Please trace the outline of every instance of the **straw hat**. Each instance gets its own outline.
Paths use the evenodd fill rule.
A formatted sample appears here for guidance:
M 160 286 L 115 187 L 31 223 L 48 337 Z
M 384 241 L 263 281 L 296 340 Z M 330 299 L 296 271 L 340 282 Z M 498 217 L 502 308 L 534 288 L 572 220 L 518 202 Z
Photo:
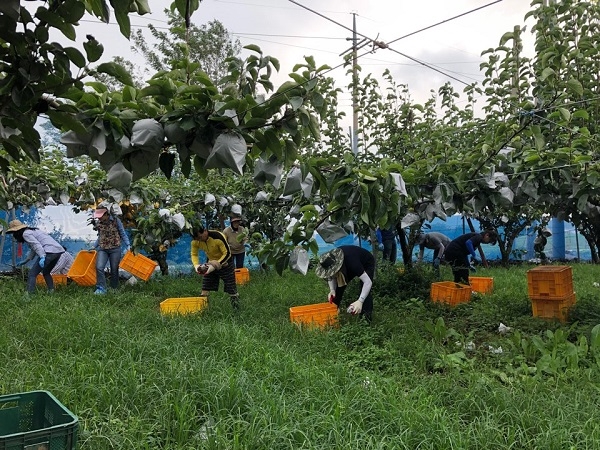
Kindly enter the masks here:
M 11 233 L 27 227 L 28 226 L 24 224 L 20 221 L 15 219 L 9 222 L 9 227 L 6 231 L 7 233 Z
M 315 271 L 316 275 L 320 278 L 330 278 L 340 270 L 343 264 L 344 259 L 344 255 L 342 249 L 336 248 L 325 253 L 320 256 L 318 265 L 316 267 Z

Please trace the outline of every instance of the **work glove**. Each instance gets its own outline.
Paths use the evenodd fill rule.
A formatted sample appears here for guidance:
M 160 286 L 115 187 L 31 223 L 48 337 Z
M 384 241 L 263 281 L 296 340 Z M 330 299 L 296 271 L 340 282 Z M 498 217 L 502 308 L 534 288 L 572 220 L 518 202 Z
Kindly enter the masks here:
M 348 313 L 354 315 L 360 314 L 362 310 L 363 301 L 362 300 L 358 300 L 351 304 L 350 304 L 347 310 Z
M 209 263 L 206 267 L 205 275 L 207 275 L 211 273 L 216 270 L 214 265 L 210 264 Z
M 206 264 L 199 264 L 194 266 L 196 272 L 201 275 L 204 275 L 206 272 L 207 267 Z
M 43 268 L 45 263 L 45 257 L 41 257 L 43 258 L 40 258 L 39 263 L 38 263 L 41 268 Z
M 437 269 L 440 267 L 440 262 L 441 264 L 440 258 L 435 258 L 433 261 L 433 266 L 436 270 Z
M 471 272 L 475 273 L 477 270 L 475 266 L 475 265 L 477 262 L 478 261 L 474 258 L 472 258 L 470 264 L 469 268 Z
M 334 291 L 330 291 L 328 295 L 328 302 L 331 304 L 333 304 L 336 296 Z
M 384 250 L 384 248 L 383 244 L 379 244 L 378 246 L 379 250 Z

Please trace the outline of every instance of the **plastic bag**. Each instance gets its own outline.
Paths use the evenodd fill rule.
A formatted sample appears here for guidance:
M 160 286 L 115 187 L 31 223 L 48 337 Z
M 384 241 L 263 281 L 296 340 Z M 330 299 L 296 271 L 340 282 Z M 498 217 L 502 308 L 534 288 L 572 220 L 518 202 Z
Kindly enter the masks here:
M 204 166 L 206 169 L 215 168 L 229 168 L 239 175 L 243 175 L 243 165 L 244 167 L 247 151 L 247 145 L 243 137 L 236 133 L 223 133 L 218 136 L 210 154 L 208 157 Z
M 295 272 L 305 275 L 307 274 L 309 266 L 309 259 L 308 252 L 304 248 L 300 247 L 295 247 L 292 251 L 290 255 L 289 264 L 290 269 Z
M 159 153 L 163 147 L 164 141 L 164 131 L 162 125 L 154 119 L 142 119 L 135 122 L 132 128 L 131 145 L 134 149 L 132 150 L 141 150 L 153 153 Z
M 278 189 L 280 185 L 283 169 L 283 164 L 273 157 L 267 161 L 261 158 L 256 163 L 253 178 L 254 182 L 260 187 L 263 188 L 266 182 L 272 184 L 275 189 Z
M 332 243 L 341 238 L 345 237 L 348 233 L 341 227 L 337 225 L 333 224 L 328 220 L 325 220 L 316 230 L 323 240 L 328 243 Z
M 301 169 L 297 167 L 293 167 L 287 174 L 285 183 L 283 191 L 283 196 L 291 195 L 298 192 L 302 189 L 302 174 Z

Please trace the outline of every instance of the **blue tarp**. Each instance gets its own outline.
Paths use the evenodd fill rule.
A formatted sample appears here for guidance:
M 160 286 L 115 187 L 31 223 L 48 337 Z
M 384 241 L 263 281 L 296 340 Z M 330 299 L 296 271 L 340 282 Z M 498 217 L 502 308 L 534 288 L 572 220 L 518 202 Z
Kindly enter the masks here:
M 40 209 L 32 209 L 27 213 L 17 211 L 17 218 L 28 225 L 37 227 L 49 233 L 75 255 L 81 250 L 89 248 L 97 236 L 88 223 L 89 213 L 74 213 L 69 206 L 57 206 Z M 565 222 L 565 259 L 591 260 L 591 253 L 586 241 L 579 236 L 572 224 Z M 172 249 L 168 250 L 168 263 L 173 272 L 187 272 L 191 270 L 190 250 L 191 236 L 185 234 Z M 469 231 L 466 221 L 459 214 L 444 221 L 437 219 L 430 223 L 431 229 L 424 230 L 440 232 L 453 239 Z M 521 254 L 521 259 L 526 260 L 535 258 L 533 251 L 534 227 L 529 227 L 515 242 L 513 250 L 515 255 Z M 358 245 L 370 249 L 370 242 L 366 239 L 360 239 L 356 236 L 349 235 L 331 244 L 323 241 L 317 234 L 316 239 L 319 246 L 319 254 L 341 245 Z M 0 271 L 11 271 L 13 241 L 11 237 L 7 236 L 0 260 Z M 483 249 L 488 260 L 500 259 L 500 253 L 497 246 L 484 245 Z M 258 260 L 248 255 L 245 266 L 252 268 L 258 268 Z M 553 237 L 549 237 L 546 249 L 548 257 L 553 258 Z M 424 259 L 431 259 L 432 251 L 426 250 Z M 472 225 L 479 231 L 479 223 L 474 220 Z M 418 246 L 412 251 L 415 259 L 418 252 Z M 22 258 L 30 250 L 24 246 Z M 398 260 L 401 261 L 401 252 L 398 250 Z M 548 228 L 553 226 L 552 220 Z

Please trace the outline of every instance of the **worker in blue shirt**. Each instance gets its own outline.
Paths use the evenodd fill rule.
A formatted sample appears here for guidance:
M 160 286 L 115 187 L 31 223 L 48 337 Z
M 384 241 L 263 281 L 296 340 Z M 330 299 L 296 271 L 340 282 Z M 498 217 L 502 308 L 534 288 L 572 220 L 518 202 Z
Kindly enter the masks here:
M 462 235 L 451 241 L 444 253 L 444 260 L 451 265 L 454 278 L 454 282 L 458 283 L 469 284 L 469 271 L 474 269 L 474 265 L 477 261 L 477 255 L 474 251 L 479 248 L 482 243 L 495 245 L 497 240 L 497 233 L 493 230 L 485 230 L 479 233 L 473 232 Z M 469 254 L 472 257 L 471 264 L 468 259 Z

